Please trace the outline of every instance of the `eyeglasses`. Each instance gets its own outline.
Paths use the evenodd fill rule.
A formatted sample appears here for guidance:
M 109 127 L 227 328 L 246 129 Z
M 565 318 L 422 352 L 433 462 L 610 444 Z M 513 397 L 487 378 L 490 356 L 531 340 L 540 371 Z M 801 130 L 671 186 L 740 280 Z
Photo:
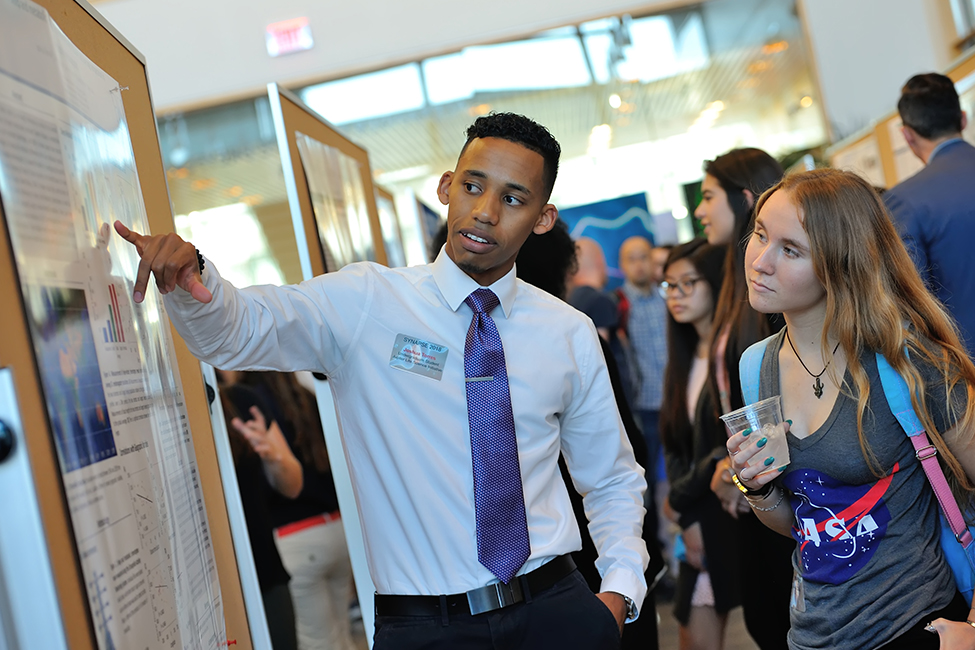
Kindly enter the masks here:
M 665 281 L 660 284 L 658 290 L 659 294 L 664 298 L 668 298 L 671 293 L 675 292 L 682 297 L 689 297 L 694 293 L 696 284 L 705 279 L 701 276 L 693 278 L 684 278 L 673 283 Z

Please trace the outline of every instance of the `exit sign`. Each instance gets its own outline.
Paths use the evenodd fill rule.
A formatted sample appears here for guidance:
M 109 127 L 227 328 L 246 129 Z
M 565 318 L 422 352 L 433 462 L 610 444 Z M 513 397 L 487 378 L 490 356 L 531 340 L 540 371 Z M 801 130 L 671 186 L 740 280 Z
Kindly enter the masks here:
M 275 57 L 290 53 L 311 49 L 314 44 L 308 19 L 306 17 L 302 17 L 274 23 L 267 25 L 265 37 L 267 52 L 271 57 Z

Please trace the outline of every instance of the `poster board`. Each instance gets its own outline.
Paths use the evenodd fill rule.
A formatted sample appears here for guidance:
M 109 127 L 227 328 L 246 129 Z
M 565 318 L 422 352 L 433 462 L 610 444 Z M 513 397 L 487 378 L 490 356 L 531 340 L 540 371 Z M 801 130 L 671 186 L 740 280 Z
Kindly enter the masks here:
M 309 170 L 304 167 L 299 149 L 299 135 L 306 136 L 359 162 L 377 261 L 388 265 L 375 198 L 375 192 L 367 151 L 349 140 L 300 101 L 296 96 L 274 84 L 268 84 L 268 92 L 293 220 L 303 275 L 305 280 L 335 269 L 328 266 L 326 247 L 322 243 L 308 177 Z M 368 568 L 365 551 L 365 543 L 343 444 L 341 439 L 333 396 L 325 380 L 316 382 L 316 395 L 348 547 L 366 637 L 371 648 L 374 630 L 374 587 Z
M 868 132 L 858 136 L 851 141 L 844 142 L 842 146 L 831 152 L 829 159 L 832 167 L 855 172 L 877 187 L 887 187 L 886 177 L 876 136 L 872 129 Z
M 367 151 L 352 142 L 290 92 L 274 84 L 269 84 L 268 91 L 283 165 L 288 198 L 296 231 L 299 236 L 299 254 L 305 279 L 338 269 L 342 262 L 336 259 L 336 267 L 327 267 L 325 257 L 330 256 L 319 235 L 323 229 L 317 221 L 312 188 L 309 183 L 308 170 L 303 163 L 299 142 L 309 140 L 337 152 L 342 158 L 357 162 L 359 175 L 357 181 L 361 186 L 371 237 L 373 261 L 388 265 L 375 198 L 375 190 Z M 301 244 L 301 234 L 309 247 L 319 254 L 311 255 Z
M 103 579 L 124 595 L 133 583 L 119 573 L 134 563 L 135 556 L 110 558 L 116 575 L 87 575 L 81 567 L 91 565 L 77 550 L 88 540 L 78 538 L 79 522 L 71 517 L 72 498 L 62 477 L 122 456 L 108 436 L 92 452 L 66 461 L 64 438 L 56 444 L 55 426 L 58 419 L 50 407 L 53 390 L 49 382 L 45 392 L 43 366 L 37 354 L 37 318 L 28 313 L 20 289 L 30 283 L 16 263 L 17 241 L 12 241 L 9 219 L 17 218 L 21 207 L 16 206 L 3 215 L 0 237 L 0 282 L 5 296 L 18 298 L 6 301 L 7 317 L 0 320 L 0 365 L 9 376 L 19 422 L 18 448 L 29 469 L 28 480 L 35 500 L 41 547 L 48 557 L 56 607 L 44 613 L 60 618 L 67 648 L 106 648 L 106 587 L 97 583 Z M 134 169 L 140 183 L 130 188 L 152 233 L 173 232 L 173 220 L 143 57 L 94 10 L 82 0 L 41 0 L 37 6 L 14 0 L 3 0 L 8 10 L 29 12 L 45 22 L 44 9 L 56 25 L 57 43 L 77 54 L 71 60 L 89 68 L 84 75 L 62 75 L 73 83 L 103 75 L 116 83 L 118 116 L 127 127 L 125 165 Z M 206 528 L 199 531 L 198 545 L 209 546 L 213 559 L 202 571 L 220 579 L 209 605 L 222 605 L 222 621 L 211 609 L 209 639 L 243 648 L 252 647 L 237 574 L 224 499 L 214 451 L 205 392 L 198 362 L 158 316 L 156 328 L 169 347 L 157 357 L 172 365 L 169 397 L 146 390 L 152 410 L 160 402 L 173 405 L 174 423 L 183 433 L 190 431 L 192 440 L 184 436 L 181 451 L 198 484 L 192 493 L 202 496 L 202 503 L 180 501 L 179 506 L 205 511 Z M 126 284 L 121 278 L 119 286 L 104 286 L 102 312 L 115 315 L 89 330 L 100 355 L 105 345 L 133 344 L 131 301 L 117 291 Z M 112 625 L 140 626 L 146 616 L 130 617 L 123 625 L 120 614 Z M 65 306 L 80 298 L 78 292 L 64 291 Z M 82 96 L 90 89 L 80 85 L 67 91 Z M 36 619 L 12 620 L 21 627 L 36 624 Z M 139 521 L 145 512 L 134 506 L 133 519 Z M 158 639 L 176 640 L 174 634 L 158 634 Z M 34 107 L 19 113 L 31 118 Z M 130 459 L 143 450 L 130 448 Z M 7 89 L 19 82 L 8 77 Z M 148 585 L 159 576 L 146 575 Z M 134 483 L 118 480 L 131 490 Z M 109 521 L 103 526 L 113 528 L 117 522 Z M 70 110 L 84 113 L 75 103 Z M 96 407 L 113 409 L 107 402 Z M 153 611 L 158 626 L 160 611 Z M 116 428 L 127 424 L 118 418 Z M 95 522 L 101 536 L 102 522 Z M 130 597 L 140 599 L 138 589 Z
M 376 200 L 387 258 L 387 265 L 391 267 L 399 267 L 406 266 L 406 254 L 402 231 L 394 197 L 392 193 L 376 184 Z

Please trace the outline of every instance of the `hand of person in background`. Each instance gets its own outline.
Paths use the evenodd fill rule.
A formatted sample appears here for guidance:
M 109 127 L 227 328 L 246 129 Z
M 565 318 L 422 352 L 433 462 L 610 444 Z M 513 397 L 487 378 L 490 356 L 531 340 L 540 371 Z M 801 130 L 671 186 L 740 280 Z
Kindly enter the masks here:
M 303 486 L 303 471 L 300 463 L 294 455 L 276 422 L 267 425 L 264 415 L 257 406 L 251 406 L 250 411 L 252 418 L 246 421 L 236 417 L 231 420 L 231 424 L 248 442 L 261 459 L 269 482 L 276 491 L 289 498 L 297 497 Z
M 144 299 L 150 273 L 154 276 L 159 292 L 164 295 L 174 291 L 177 286 L 188 292 L 193 298 L 202 303 L 209 303 L 212 298 L 211 292 L 203 285 L 196 248 L 174 233 L 150 236 L 140 235 L 116 220 L 114 226 L 117 233 L 124 239 L 135 246 L 141 258 L 133 293 L 133 298 L 136 303 L 141 303 Z
M 681 533 L 685 546 L 686 562 L 701 572 L 705 570 L 704 561 L 704 546 L 701 528 L 699 523 L 695 523 L 681 531 Z
M 731 463 L 730 458 L 726 457 L 718 461 L 710 485 L 711 489 L 721 502 L 723 509 L 736 519 L 740 515 L 750 511 L 750 507 L 742 494 L 732 482 Z
M 264 460 L 276 463 L 280 458 L 280 450 L 275 448 L 269 432 L 265 417 L 257 406 L 250 406 L 251 419 L 245 421 L 240 418 L 234 417 L 231 422 L 235 429 L 243 435 L 255 452 Z
M 674 523 L 678 523 L 680 513 L 673 509 L 669 502 L 669 499 L 664 499 L 662 507 L 662 513 L 668 521 Z

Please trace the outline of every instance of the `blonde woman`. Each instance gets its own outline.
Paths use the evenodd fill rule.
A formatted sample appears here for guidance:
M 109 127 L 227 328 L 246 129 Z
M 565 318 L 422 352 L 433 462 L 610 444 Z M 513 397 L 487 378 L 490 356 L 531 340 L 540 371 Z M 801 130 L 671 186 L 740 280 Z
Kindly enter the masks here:
M 910 441 L 892 414 L 878 376 L 876 353 L 881 353 L 910 386 L 913 407 L 937 450 L 962 507 L 972 504 L 971 476 L 975 476 L 975 449 L 972 444 L 975 368 L 963 349 L 953 322 L 924 286 L 874 190 L 858 176 L 835 170 L 818 170 L 788 177 L 761 196 L 745 256 L 749 302 L 759 313 L 783 312 L 787 327 L 767 341 L 760 372 L 759 397 L 782 396 L 791 463 L 764 454 L 760 440 L 737 433 L 727 441 L 734 472 L 747 491 L 749 504 L 765 525 L 797 541 L 793 562 L 796 572 L 789 638 L 790 648 L 868 649 L 975 648 L 974 613 L 957 591 L 939 543 L 939 507 Z

